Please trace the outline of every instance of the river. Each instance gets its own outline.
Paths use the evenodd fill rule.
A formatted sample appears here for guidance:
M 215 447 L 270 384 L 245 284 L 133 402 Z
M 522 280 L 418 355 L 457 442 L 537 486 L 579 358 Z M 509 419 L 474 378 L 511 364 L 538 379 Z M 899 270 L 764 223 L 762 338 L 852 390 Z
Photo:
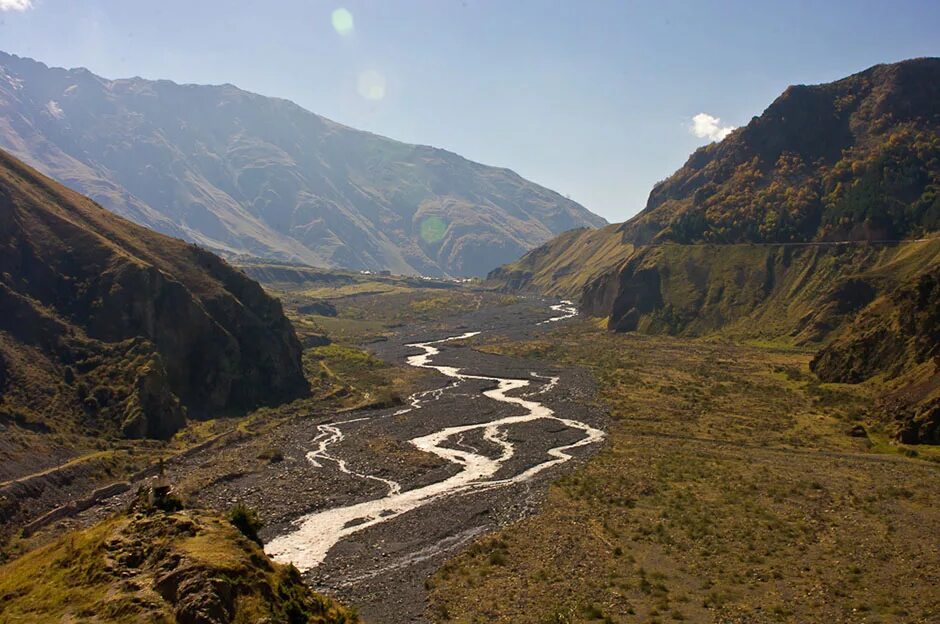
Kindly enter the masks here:
M 603 431 L 583 422 L 558 416 L 535 397 L 559 383 L 557 378 L 532 372 L 533 379 L 479 375 L 464 372 L 462 368 L 434 364 L 433 359 L 445 344 L 473 338 L 482 332 L 470 331 L 438 340 L 413 343 L 406 345 L 421 352 L 406 358 L 409 365 L 433 370 L 455 381 L 448 386 L 432 392 L 438 393 L 451 391 L 466 380 L 494 382 L 497 386 L 480 392 L 488 399 L 515 407 L 508 416 L 495 411 L 493 420 L 440 428 L 432 433 L 411 439 L 411 445 L 460 467 L 458 472 L 437 482 L 404 491 L 398 482 L 350 469 L 344 459 L 330 455 L 329 448 L 344 439 L 343 425 L 363 420 L 368 417 L 320 425 L 314 442 L 317 446 L 306 455 L 313 466 L 322 466 L 322 462 L 333 462 L 341 472 L 360 478 L 377 481 L 387 486 L 387 494 L 375 499 L 307 514 L 295 520 L 293 529 L 271 540 L 264 550 L 277 561 L 293 564 L 302 571 L 309 571 L 323 563 L 332 547 L 345 538 L 364 529 L 386 522 L 439 499 L 487 489 L 498 488 L 529 480 L 548 468 L 571 460 L 571 449 L 597 443 L 605 437 Z M 583 434 L 577 441 L 550 448 L 544 454 L 544 458 L 512 475 L 496 478 L 497 473 L 517 453 L 516 443 L 507 434 L 511 426 L 547 418 Z M 476 431 L 499 451 L 490 457 L 463 443 L 462 436 Z M 542 322 L 552 322 L 572 317 L 578 312 L 569 301 L 551 307 L 558 314 Z M 423 392 L 409 397 L 410 407 L 399 410 L 398 415 L 422 408 L 422 401 L 429 393 Z M 523 391 L 533 383 L 541 384 L 541 390 Z M 455 441 L 454 446 L 446 446 L 447 441 Z

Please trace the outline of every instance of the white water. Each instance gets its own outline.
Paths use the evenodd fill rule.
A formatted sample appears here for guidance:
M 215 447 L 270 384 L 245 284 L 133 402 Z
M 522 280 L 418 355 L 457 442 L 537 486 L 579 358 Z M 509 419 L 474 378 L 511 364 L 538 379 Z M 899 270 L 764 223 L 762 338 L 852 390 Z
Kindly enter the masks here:
M 305 515 L 294 522 L 296 529 L 273 540 L 265 546 L 265 551 L 277 561 L 292 563 L 302 571 L 310 570 L 322 563 L 330 549 L 343 538 L 371 526 L 384 522 L 441 498 L 463 492 L 499 487 L 528 480 L 548 468 L 572 459 L 568 451 L 600 441 L 605 433 L 585 423 L 555 416 L 551 409 L 537 401 L 507 395 L 530 384 L 529 380 L 465 374 L 457 367 L 433 365 L 430 359 L 441 352 L 434 345 L 472 337 L 480 332 L 470 332 L 441 340 L 407 345 L 420 349 L 423 353 L 409 357 L 406 362 L 413 366 L 432 369 L 458 381 L 479 380 L 496 382 L 498 387 L 482 392 L 489 399 L 522 407 L 525 413 L 485 422 L 450 427 L 410 440 L 417 448 L 436 455 L 461 467 L 460 472 L 439 482 L 403 492 L 396 482 L 350 470 L 344 461 L 326 454 L 327 448 L 344 437 L 337 423 L 320 426 L 317 438 L 318 448 L 308 454 L 308 459 L 318 467 L 320 460 L 334 461 L 343 473 L 382 482 L 388 486 L 390 492 L 382 498 Z M 546 459 L 511 477 L 495 480 L 494 476 L 514 454 L 515 447 L 507 438 L 506 426 L 534 421 L 540 419 L 551 419 L 584 433 L 584 437 L 575 442 L 548 450 Z M 481 429 L 483 437 L 501 450 L 499 457 L 489 458 L 463 443 L 463 433 Z M 411 409 L 421 408 L 420 399 L 430 393 L 422 393 L 411 400 Z M 460 448 L 450 448 L 442 445 L 454 436 Z M 558 382 L 553 378 L 548 378 L 551 386 Z
M 551 305 L 550 309 L 556 312 L 561 312 L 562 314 L 545 320 L 538 323 L 540 325 L 555 322 L 573 317 L 578 314 L 578 309 L 570 300 L 562 300 L 559 304 Z
M 401 492 L 401 486 L 397 482 L 372 475 L 357 472 L 349 469 L 345 460 L 331 456 L 327 452 L 327 448 L 331 445 L 342 440 L 345 436 L 337 426 L 345 424 L 367 420 L 369 418 L 363 417 L 318 426 L 319 433 L 313 440 L 318 443 L 318 448 L 306 454 L 308 461 L 316 467 L 323 467 L 319 460 L 333 461 L 341 472 L 366 479 L 381 482 L 387 486 L 389 496 Z

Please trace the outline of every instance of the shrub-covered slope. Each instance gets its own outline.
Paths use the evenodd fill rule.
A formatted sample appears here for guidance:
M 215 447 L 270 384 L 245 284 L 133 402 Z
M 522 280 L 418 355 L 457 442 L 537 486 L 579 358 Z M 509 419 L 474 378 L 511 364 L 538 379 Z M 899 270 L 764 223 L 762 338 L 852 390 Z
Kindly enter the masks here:
M 788 242 L 822 240 L 874 240 L 915 238 L 940 228 L 940 58 L 925 58 L 874 67 L 841 80 L 823 85 L 790 87 L 759 116 L 721 141 L 698 149 L 681 169 L 652 189 L 645 211 L 622 226 L 625 239 L 640 242 L 672 241 L 682 243 Z
M 118 214 L 159 231 L 229 253 L 297 261 L 319 266 L 440 275 L 480 275 L 568 229 L 602 225 L 605 221 L 579 205 L 506 169 L 482 165 L 441 149 L 402 143 L 344 126 L 307 111 L 289 101 L 248 93 L 231 85 L 203 86 L 140 79 L 108 80 L 83 69 L 63 70 L 0 52 L 0 145 L 45 173 L 86 194 Z
M 890 273 L 863 293 L 853 291 L 852 280 L 875 263 L 892 256 L 894 247 L 827 245 L 836 242 L 878 242 L 925 237 L 940 228 L 940 59 L 928 58 L 878 66 L 830 84 L 790 87 L 761 115 L 720 142 L 698 149 L 681 169 L 653 189 L 645 210 L 626 223 L 594 231 L 570 232 L 530 252 L 520 260 L 490 273 L 490 283 L 501 288 L 528 288 L 580 298 L 585 309 L 599 316 L 610 316 L 612 328 L 697 333 L 748 322 L 763 332 L 766 307 L 776 307 L 775 317 L 793 316 L 793 287 L 801 291 L 805 314 L 810 314 L 812 300 L 843 296 L 873 298 L 899 285 Z M 917 253 L 905 256 L 904 272 L 923 270 L 934 257 Z M 802 333 L 803 314 L 786 323 L 775 323 L 773 330 Z M 805 275 L 807 279 L 787 286 L 788 276 Z
M 531 291 L 571 298 L 579 298 L 585 286 L 630 256 L 634 249 L 632 245 L 624 242 L 618 224 L 613 224 L 602 228 L 594 229 L 583 228 L 569 231 L 532 250 L 516 261 L 495 269 L 487 277 L 488 285 L 508 291 Z
M 209 252 L 130 223 L 42 175 L 0 151 L 0 420 L 36 429 L 115 431 L 131 437 L 168 437 L 184 423 L 184 407 L 196 417 L 223 412 L 235 412 L 296 397 L 306 390 L 297 338 L 278 301 L 265 294 L 260 286 Z
M 683 335 L 720 334 L 808 345 L 834 342 L 818 356 L 814 367 L 824 380 L 855 382 L 875 378 L 889 381 L 880 410 L 898 421 L 898 437 L 912 442 L 937 440 L 936 376 L 938 335 L 931 328 L 932 282 L 940 262 L 940 71 L 940 59 L 930 58 L 877 66 L 831 84 L 789 87 L 764 113 L 723 140 L 697 150 L 680 170 L 652 189 L 646 209 L 626 223 L 598 230 L 566 233 L 490 274 L 490 285 L 505 289 L 527 289 L 580 298 L 583 311 L 607 319 L 612 330 Z
M 622 266 L 591 282 L 584 292 L 583 309 L 592 315 L 607 316 L 610 329 L 679 335 L 701 335 L 720 331 L 726 335 L 772 339 L 782 338 L 798 344 L 821 343 L 833 335 L 870 302 L 896 288 L 900 281 L 940 262 L 940 239 L 920 242 L 871 245 L 664 245 L 638 248 Z

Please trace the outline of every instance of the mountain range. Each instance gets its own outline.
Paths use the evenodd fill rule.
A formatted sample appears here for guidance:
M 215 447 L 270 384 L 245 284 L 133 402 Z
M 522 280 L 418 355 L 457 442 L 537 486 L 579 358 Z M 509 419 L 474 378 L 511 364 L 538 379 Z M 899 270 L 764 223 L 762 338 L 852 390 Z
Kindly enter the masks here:
M 115 213 L 160 232 L 192 241 L 216 252 L 292 261 L 317 266 L 439 276 L 480 276 L 567 229 L 606 223 L 583 207 L 506 169 L 478 164 L 446 150 L 407 144 L 342 125 L 307 111 L 290 101 L 249 93 L 231 85 L 206 86 L 140 79 L 107 80 L 84 69 L 61 69 L 0 52 L 0 146 L 54 179 L 88 196 Z

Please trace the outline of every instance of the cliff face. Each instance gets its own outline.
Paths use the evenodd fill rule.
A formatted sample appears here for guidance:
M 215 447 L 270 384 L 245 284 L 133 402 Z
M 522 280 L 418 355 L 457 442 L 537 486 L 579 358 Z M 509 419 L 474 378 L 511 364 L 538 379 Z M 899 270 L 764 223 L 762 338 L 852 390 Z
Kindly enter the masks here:
M 184 423 L 184 407 L 195 417 L 239 411 L 296 397 L 306 389 L 300 361 L 301 347 L 278 302 L 265 294 L 260 286 L 206 251 L 127 222 L 81 196 L 58 185 L 8 155 L 0 154 L 0 340 L 6 372 L 2 408 L 8 414 L 42 420 L 38 391 L 51 397 L 52 413 L 81 426 L 121 432 L 129 436 L 168 437 Z
M 820 344 L 835 335 L 869 304 L 926 268 L 940 262 L 940 240 L 911 243 L 876 245 L 824 245 L 802 246 L 774 245 L 669 245 L 638 248 L 625 263 L 590 283 L 583 293 L 582 308 L 592 315 L 608 317 L 608 326 L 613 330 L 695 336 L 721 331 L 724 335 L 772 340 L 781 338 L 797 344 Z
M 7 622 L 45 622 L 86 621 L 119 623 L 134 622 L 174 622 L 193 624 L 225 624 L 235 622 L 304 622 L 310 624 L 354 624 L 360 620 L 354 611 L 308 589 L 296 568 L 276 564 L 265 555 L 260 546 L 241 533 L 228 519 L 204 510 L 163 511 L 138 504 L 130 511 L 110 518 L 87 529 L 71 532 L 0 567 L 0 620 Z
M 902 442 L 940 444 L 940 267 L 935 266 L 910 279 L 897 289 L 873 302 L 860 313 L 845 333 L 822 349 L 812 361 L 811 368 L 822 380 L 856 384 L 882 374 L 895 382 L 879 403 L 879 410 L 894 424 L 896 435 Z

